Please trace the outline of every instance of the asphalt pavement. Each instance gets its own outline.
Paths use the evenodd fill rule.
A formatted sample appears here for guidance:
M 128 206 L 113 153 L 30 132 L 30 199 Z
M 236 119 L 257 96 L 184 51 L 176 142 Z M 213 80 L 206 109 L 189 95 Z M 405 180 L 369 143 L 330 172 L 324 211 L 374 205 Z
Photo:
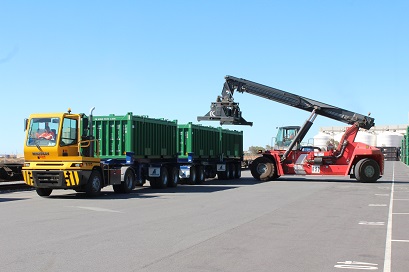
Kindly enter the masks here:
M 145 186 L 125 195 L 115 194 L 111 187 L 104 188 L 100 197 L 91 200 L 70 190 L 55 190 L 49 198 L 41 198 L 32 190 L 0 191 L 0 242 L 0 271 L 182 271 L 278 271 L 288 272 L 311 271 L 350 271 L 363 270 L 392 272 L 408 272 L 409 263 L 409 168 L 400 162 L 386 162 L 384 176 L 376 183 L 359 183 L 346 177 L 301 176 L 291 177 L 281 177 L 276 181 L 260 183 L 255 181 L 247 170 L 239 180 L 208 180 L 202 185 L 181 185 L 163 190 L 155 190 Z

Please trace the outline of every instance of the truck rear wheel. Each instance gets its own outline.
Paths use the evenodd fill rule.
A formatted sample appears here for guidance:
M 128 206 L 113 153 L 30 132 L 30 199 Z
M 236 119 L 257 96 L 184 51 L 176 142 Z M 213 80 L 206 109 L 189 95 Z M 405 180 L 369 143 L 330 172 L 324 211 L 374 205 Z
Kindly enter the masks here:
M 168 186 L 169 176 L 167 168 L 164 166 L 163 165 L 160 169 L 160 176 L 156 178 L 152 178 L 150 181 L 151 187 L 157 189 L 162 189 Z
M 36 191 L 38 195 L 42 197 L 46 197 L 50 196 L 51 192 L 52 194 L 52 189 L 48 188 L 36 188 Z
M 236 173 L 234 178 L 238 179 L 241 178 L 241 163 L 235 163 L 234 165 L 236 169 Z
M 134 170 L 130 168 L 128 168 L 125 173 L 124 177 L 124 181 L 120 183 L 122 184 L 113 185 L 113 188 L 115 193 L 130 193 L 135 187 L 136 179 Z
M 190 169 L 190 171 L 189 184 L 193 185 L 196 184 L 197 176 L 197 170 L 196 166 L 191 166 Z
M 379 179 L 380 175 L 380 168 L 378 164 L 375 160 L 367 158 L 368 159 L 361 159 L 355 166 L 354 170 L 354 174 L 357 180 L 364 183 L 375 182 Z
M 229 166 L 229 179 L 235 179 L 236 177 L 236 167 L 234 163 L 230 163 L 228 164 Z
M 205 171 L 204 166 L 197 166 L 197 175 L 196 179 L 197 177 L 196 183 L 198 184 L 202 184 L 205 180 Z
M 177 187 L 177 185 L 180 181 L 179 172 L 179 168 L 177 167 L 172 167 L 171 169 L 171 173 L 169 178 L 168 187 Z
M 266 157 L 259 157 L 255 159 L 251 165 L 251 173 L 254 178 L 261 181 L 267 181 L 273 179 L 275 172 L 275 166 L 273 161 Z
M 227 180 L 231 179 L 231 169 L 230 164 L 226 163 L 226 169 L 224 173 L 224 179 L 228 179 Z
M 88 196 L 93 197 L 99 195 L 102 187 L 102 178 L 100 172 L 97 170 L 93 170 L 89 178 L 85 188 L 85 191 Z

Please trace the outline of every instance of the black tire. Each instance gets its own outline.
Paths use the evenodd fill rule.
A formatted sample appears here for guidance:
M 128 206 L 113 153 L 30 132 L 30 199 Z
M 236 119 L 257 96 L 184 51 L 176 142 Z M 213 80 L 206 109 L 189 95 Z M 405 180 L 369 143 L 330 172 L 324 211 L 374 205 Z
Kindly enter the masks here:
M 196 184 L 202 184 L 205 180 L 205 173 L 204 166 L 197 166 L 197 173 L 196 180 Z
M 229 163 L 229 178 L 231 179 L 235 179 L 236 175 L 236 167 L 234 163 Z
M 226 179 L 230 179 L 232 178 L 231 173 L 231 167 L 230 163 L 226 163 L 226 170 L 225 175 Z
M 36 191 L 38 195 L 42 197 L 46 197 L 50 196 L 50 193 L 51 195 L 53 189 L 47 188 L 36 188 Z
M 169 180 L 168 185 L 168 187 L 177 187 L 178 183 L 180 183 L 179 168 L 175 166 L 171 168 Z
M 238 179 L 241 178 L 241 164 L 239 163 L 235 163 L 236 173 L 234 178 Z
M 266 157 L 259 157 L 255 159 L 251 165 L 251 173 L 254 178 L 261 181 L 268 181 L 273 179 L 276 171 L 274 163 L 272 160 Z
M 167 187 L 169 179 L 169 174 L 167 168 L 164 166 L 163 165 L 160 169 L 160 177 L 154 178 L 153 177 L 150 183 L 152 188 L 158 189 L 162 189 L 166 187 Z
M 190 169 L 190 176 L 188 180 L 188 183 L 192 185 L 196 184 L 197 178 L 197 170 L 196 166 L 191 166 Z
M 375 182 L 379 179 L 380 175 L 380 168 L 378 164 L 375 160 L 366 158 L 368 159 L 362 159 L 355 165 L 354 172 L 355 178 L 359 181 L 365 183 Z
M 133 169 L 132 168 L 128 168 L 126 171 L 124 177 L 124 181 L 120 183 L 122 184 L 113 185 L 114 192 L 117 193 L 129 193 L 135 188 L 136 180 L 135 173 Z
M 102 178 L 101 173 L 97 170 L 93 170 L 89 178 L 85 188 L 85 193 L 90 197 L 94 197 L 99 195 L 101 191 L 102 187 Z

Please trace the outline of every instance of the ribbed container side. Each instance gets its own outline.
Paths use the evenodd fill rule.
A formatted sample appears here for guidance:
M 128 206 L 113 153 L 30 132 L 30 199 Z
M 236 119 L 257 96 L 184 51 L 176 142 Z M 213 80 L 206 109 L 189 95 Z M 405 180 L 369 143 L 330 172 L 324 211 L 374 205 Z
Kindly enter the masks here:
M 178 151 L 181 157 L 187 157 L 190 152 L 194 158 L 218 158 L 220 151 L 220 138 L 219 131 L 217 128 L 205 126 L 197 125 L 190 123 L 186 124 L 178 124 Z
M 230 158 L 240 158 L 243 154 L 243 132 L 241 131 L 230 130 L 219 128 L 221 137 L 221 151 L 223 155 L 224 156 Z
M 401 153 L 401 161 L 408 165 L 409 163 L 409 146 L 408 142 L 409 138 L 409 134 L 406 134 L 402 140 Z
M 100 151 L 100 157 L 103 159 L 111 158 L 124 159 L 126 156 L 126 152 L 134 152 L 134 158 L 172 158 L 177 156 L 177 122 L 163 119 L 156 119 L 145 116 L 135 116 L 131 113 L 127 113 L 126 115 L 118 116 L 112 114 L 107 116 L 93 116 L 94 133 L 99 143 Z

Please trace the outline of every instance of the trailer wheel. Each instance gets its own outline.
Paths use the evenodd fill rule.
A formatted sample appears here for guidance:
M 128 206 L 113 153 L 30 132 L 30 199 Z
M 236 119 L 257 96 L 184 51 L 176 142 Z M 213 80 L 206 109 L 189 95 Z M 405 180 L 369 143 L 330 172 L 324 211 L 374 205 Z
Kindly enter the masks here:
M 197 173 L 196 180 L 196 184 L 202 184 L 205 180 L 205 171 L 204 166 L 197 166 Z
M 236 173 L 234 178 L 238 179 L 241 178 L 241 163 L 235 163 Z
M 364 183 L 375 182 L 380 176 L 380 168 L 378 164 L 375 160 L 371 159 L 361 159 L 355 166 L 354 170 L 354 174 L 358 182 L 359 181 Z
M 255 159 L 251 165 L 251 173 L 254 178 L 261 181 L 266 181 L 270 180 L 274 177 L 275 171 L 275 166 L 273 161 L 266 157 L 259 157 Z
M 136 179 L 134 170 L 130 168 L 128 168 L 125 173 L 124 177 L 124 181 L 120 183 L 122 184 L 113 185 L 113 188 L 115 193 L 130 193 L 135 187 Z
M 47 188 L 36 188 L 36 191 L 38 195 L 42 197 L 46 197 L 50 196 L 50 193 L 51 195 L 53 189 Z
M 162 189 L 166 187 L 167 187 L 169 178 L 169 176 L 167 168 L 164 166 L 163 165 L 160 169 L 160 177 L 156 178 L 153 178 L 150 182 L 152 187 L 156 189 Z
M 177 187 L 177 185 L 180 181 L 179 172 L 179 168 L 177 167 L 172 167 L 171 170 L 170 179 L 169 177 L 168 187 Z
M 197 184 L 196 183 L 197 177 L 197 170 L 196 166 L 191 166 L 190 169 L 190 175 L 188 179 L 188 184 L 193 185 Z
M 230 163 L 226 163 L 226 169 L 224 173 L 225 173 L 224 176 L 224 178 L 228 180 L 232 178 L 232 177 L 231 173 L 232 175 L 231 165 Z
M 97 170 L 93 170 L 89 178 L 85 188 L 85 191 L 88 196 L 93 197 L 99 195 L 102 187 L 102 178 L 100 172 Z
M 229 178 L 231 179 L 235 179 L 236 177 L 236 167 L 234 163 L 229 163 Z

